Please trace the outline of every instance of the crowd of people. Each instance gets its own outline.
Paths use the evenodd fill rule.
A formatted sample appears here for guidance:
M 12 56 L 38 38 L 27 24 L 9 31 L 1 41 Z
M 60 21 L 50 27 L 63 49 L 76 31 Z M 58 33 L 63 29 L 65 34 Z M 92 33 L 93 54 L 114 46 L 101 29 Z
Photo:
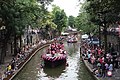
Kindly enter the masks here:
M 15 57 L 13 57 L 11 61 L 6 67 L 6 69 L 3 75 L 2 74 L 2 79 L 3 79 L 10 75 L 15 73 L 15 71 L 19 69 L 21 66 L 30 56 L 36 49 L 47 42 L 46 40 L 40 40 L 42 41 L 31 44 L 26 45 L 22 47 Z
M 61 56 L 65 54 L 66 56 L 66 50 L 64 50 L 64 44 L 62 42 L 58 43 L 59 42 L 55 42 L 51 44 L 50 45 L 47 50 L 45 54 L 44 52 L 41 56 L 43 59 L 48 60 L 54 60 L 58 58 L 59 59 L 58 57 L 63 57 Z
M 64 50 L 64 44 L 62 42 L 58 43 L 54 42 L 56 43 L 52 43 L 49 47 L 48 52 L 50 54 L 52 54 L 53 58 L 55 54 L 58 53 L 63 54 L 67 52 Z
M 113 73 L 113 71 L 116 69 L 114 68 L 119 68 L 119 55 L 117 54 L 113 55 L 113 52 L 111 51 L 105 54 L 104 48 L 102 47 L 104 47 L 103 45 L 100 49 L 99 45 L 91 44 L 87 44 L 89 43 L 85 42 L 82 44 L 81 51 L 82 55 L 86 61 L 87 59 L 89 64 L 90 63 L 92 65 L 93 73 L 98 77 L 111 77 Z

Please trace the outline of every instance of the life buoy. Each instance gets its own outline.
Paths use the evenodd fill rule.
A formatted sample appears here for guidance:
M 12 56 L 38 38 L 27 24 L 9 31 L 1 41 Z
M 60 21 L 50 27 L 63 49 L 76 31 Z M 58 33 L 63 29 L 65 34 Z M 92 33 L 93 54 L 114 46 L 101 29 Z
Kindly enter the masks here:
M 112 76 L 112 71 L 107 71 L 107 76 L 110 77 Z

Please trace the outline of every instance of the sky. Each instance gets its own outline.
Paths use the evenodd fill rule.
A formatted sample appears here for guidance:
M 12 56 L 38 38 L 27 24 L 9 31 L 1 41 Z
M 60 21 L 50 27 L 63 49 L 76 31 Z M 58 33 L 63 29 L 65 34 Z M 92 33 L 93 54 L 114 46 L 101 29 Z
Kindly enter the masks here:
M 68 17 L 69 16 L 71 15 L 75 17 L 78 15 L 80 7 L 78 6 L 79 4 L 78 0 L 55 0 L 51 3 L 56 5 L 59 6 L 62 10 L 63 8 L 66 13 Z M 51 11 L 52 10 L 51 5 L 48 10 Z

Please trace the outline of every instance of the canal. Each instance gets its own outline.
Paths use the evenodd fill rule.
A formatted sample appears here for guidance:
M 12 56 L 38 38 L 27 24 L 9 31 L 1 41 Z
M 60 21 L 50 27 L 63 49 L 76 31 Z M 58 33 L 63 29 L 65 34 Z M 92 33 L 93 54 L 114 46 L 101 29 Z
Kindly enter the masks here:
M 94 79 L 87 70 L 82 61 L 80 60 L 79 47 L 80 46 L 79 43 L 74 43 L 70 44 L 69 42 L 69 44 L 66 42 L 64 42 L 65 48 L 67 50 L 68 54 L 67 63 L 69 64 L 66 66 L 59 66 L 55 68 L 41 68 L 40 66 L 42 62 L 42 59 L 40 58 L 41 54 L 45 52 L 46 50 L 46 48 L 43 49 L 38 52 L 27 64 L 19 73 L 13 80 L 94 80 Z

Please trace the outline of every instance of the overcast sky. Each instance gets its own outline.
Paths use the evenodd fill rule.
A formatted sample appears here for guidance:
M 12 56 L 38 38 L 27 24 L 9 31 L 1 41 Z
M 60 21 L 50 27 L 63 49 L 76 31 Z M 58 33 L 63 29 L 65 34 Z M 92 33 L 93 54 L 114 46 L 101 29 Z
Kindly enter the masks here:
M 78 6 L 79 4 L 78 0 L 53 0 L 55 1 L 51 4 L 54 4 L 58 6 L 62 9 L 64 9 L 65 13 L 66 11 L 67 16 L 70 16 L 71 15 L 76 17 L 77 16 L 79 12 L 80 6 Z M 49 9 L 51 12 L 51 7 Z

